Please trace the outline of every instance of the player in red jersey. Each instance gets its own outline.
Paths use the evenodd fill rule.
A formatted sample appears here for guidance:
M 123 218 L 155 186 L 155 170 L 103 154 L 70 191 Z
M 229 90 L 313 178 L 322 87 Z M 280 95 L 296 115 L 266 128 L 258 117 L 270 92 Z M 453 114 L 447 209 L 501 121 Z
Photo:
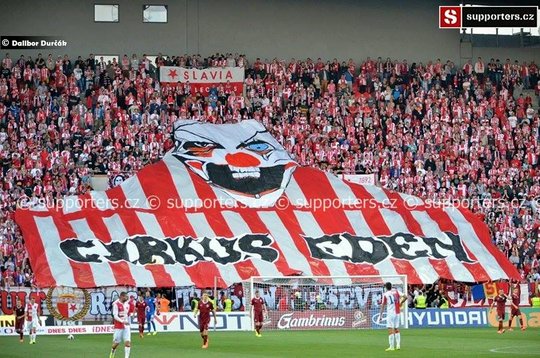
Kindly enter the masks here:
M 514 288 L 511 298 L 512 302 L 511 303 L 511 311 L 510 318 L 508 324 L 508 329 L 509 331 L 513 331 L 512 324 L 513 318 L 517 316 L 519 319 L 520 326 L 522 331 L 526 329 L 525 328 L 519 307 L 520 297 L 518 288 Z
M 19 334 L 21 344 L 23 341 L 24 322 L 25 320 L 25 309 L 20 299 L 18 297 L 15 309 L 15 329 L 18 334 Z
M 264 319 L 264 315 L 266 312 L 266 307 L 264 299 L 260 295 L 259 290 L 255 290 L 255 296 L 251 302 L 251 312 L 254 323 L 257 338 L 262 336 L 260 332 L 263 326 Z
M 146 313 L 146 309 L 147 305 L 145 301 L 144 297 L 141 293 L 138 300 L 136 303 L 137 318 L 139 330 L 139 334 L 140 338 L 144 338 L 144 328 Z
M 208 329 L 210 321 L 210 313 L 212 313 L 214 318 L 214 326 L 217 322 L 215 308 L 211 300 L 210 302 L 208 293 L 203 293 L 202 299 L 198 303 L 194 310 L 194 317 L 196 318 L 198 313 L 199 315 L 198 323 L 201 335 L 203 342 L 202 348 L 204 349 L 208 348 L 209 341 L 208 336 Z
M 501 334 L 505 332 L 503 328 L 503 322 L 505 318 L 505 304 L 507 300 L 507 297 L 502 289 L 500 289 L 498 295 L 494 297 L 493 301 L 490 307 L 490 314 L 492 310 L 494 305 L 496 304 L 497 308 L 497 316 L 499 324 L 498 327 L 498 331 L 497 333 Z

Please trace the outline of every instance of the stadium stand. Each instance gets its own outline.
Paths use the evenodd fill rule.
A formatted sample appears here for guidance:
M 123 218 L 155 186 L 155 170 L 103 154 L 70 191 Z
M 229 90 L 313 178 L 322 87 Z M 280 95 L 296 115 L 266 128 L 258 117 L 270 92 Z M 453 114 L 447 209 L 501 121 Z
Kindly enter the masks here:
M 113 186 L 118 178 L 131 176 L 145 165 L 156 161 L 174 145 L 168 135 L 174 121 L 180 117 L 222 123 L 254 118 L 262 122 L 301 165 L 318 167 L 339 174 L 374 173 L 381 186 L 424 198 L 466 204 L 487 223 L 492 233 L 493 241 L 521 271 L 523 281 L 539 281 L 540 241 L 538 237 L 540 226 L 540 120 L 538 111 L 540 79 L 537 65 L 503 59 L 479 60 L 459 68 L 449 61 L 434 60 L 427 64 L 378 58 L 361 61 L 281 60 L 257 60 L 250 64 L 244 55 L 218 54 L 205 58 L 198 56 L 157 57 L 153 63 L 147 56 L 123 56 L 120 60 L 107 63 L 90 55 L 87 59 L 49 56 L 2 58 L 0 71 L 0 159 L 3 167 L 0 176 L 0 247 L 1 287 L 32 286 L 33 276 L 19 230 L 13 220 L 14 208 L 41 199 L 51 203 L 67 194 L 88 192 L 93 174 L 107 174 Z M 226 83 L 212 90 L 207 99 L 187 86 L 160 88 L 157 68 L 163 64 L 187 67 L 238 66 L 246 70 L 244 93 L 234 93 Z

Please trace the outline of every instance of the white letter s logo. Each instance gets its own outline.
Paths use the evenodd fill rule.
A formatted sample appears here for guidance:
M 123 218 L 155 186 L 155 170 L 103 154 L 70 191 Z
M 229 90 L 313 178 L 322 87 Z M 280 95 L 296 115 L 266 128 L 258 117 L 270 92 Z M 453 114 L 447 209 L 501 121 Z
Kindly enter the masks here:
M 458 19 L 457 15 L 457 11 L 453 9 L 449 9 L 444 12 L 444 20 L 445 24 L 450 25 L 456 24 Z

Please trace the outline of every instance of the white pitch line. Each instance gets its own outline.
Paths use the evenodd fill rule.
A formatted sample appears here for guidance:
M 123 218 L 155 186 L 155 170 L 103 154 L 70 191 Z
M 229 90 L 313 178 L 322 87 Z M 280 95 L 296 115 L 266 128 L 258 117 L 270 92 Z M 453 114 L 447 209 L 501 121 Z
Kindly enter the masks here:
M 519 346 L 507 346 L 503 347 L 495 348 L 488 350 L 492 353 L 507 354 L 516 353 L 518 350 L 520 355 L 538 355 L 538 352 L 525 352 L 522 350 L 529 348 L 533 350 L 536 350 L 540 347 L 536 346 L 525 346 L 527 347 Z

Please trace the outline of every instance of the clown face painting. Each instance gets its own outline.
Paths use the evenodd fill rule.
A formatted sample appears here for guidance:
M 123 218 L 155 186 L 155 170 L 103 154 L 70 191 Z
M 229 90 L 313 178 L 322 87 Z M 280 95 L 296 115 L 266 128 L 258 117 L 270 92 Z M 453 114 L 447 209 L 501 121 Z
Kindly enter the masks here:
M 211 185 L 222 190 L 242 204 L 251 207 L 259 207 L 272 206 L 283 193 L 297 164 L 284 149 L 267 131 L 262 124 L 254 120 L 248 120 L 233 124 L 217 125 L 190 120 L 178 120 L 174 126 L 174 135 L 175 147 L 172 154 L 191 170 L 205 180 Z

